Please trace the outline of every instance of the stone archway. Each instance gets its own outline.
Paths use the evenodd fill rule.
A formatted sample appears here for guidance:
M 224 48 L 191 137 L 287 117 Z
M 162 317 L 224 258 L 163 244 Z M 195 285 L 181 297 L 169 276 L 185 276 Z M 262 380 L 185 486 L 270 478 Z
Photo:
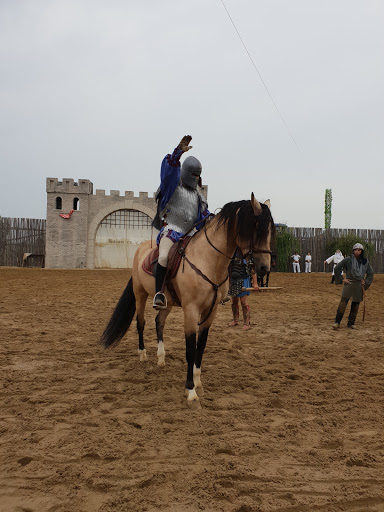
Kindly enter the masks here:
M 154 218 L 156 211 L 133 200 L 127 200 L 109 205 L 98 212 L 89 224 L 87 242 L 87 255 L 86 264 L 87 268 L 95 268 L 96 242 L 96 234 L 103 219 L 120 210 L 134 210 L 143 213 L 152 219 Z M 154 229 L 153 237 L 157 237 L 157 231 Z M 143 241 L 150 238 L 149 236 L 139 241 Z

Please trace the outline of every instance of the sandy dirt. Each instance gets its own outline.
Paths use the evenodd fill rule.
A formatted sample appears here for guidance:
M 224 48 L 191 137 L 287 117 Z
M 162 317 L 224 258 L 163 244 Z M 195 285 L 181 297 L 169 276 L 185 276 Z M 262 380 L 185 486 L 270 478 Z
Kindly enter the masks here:
M 211 329 L 203 362 L 202 379 L 205 391 L 198 409 L 188 408 L 184 395 L 186 368 L 181 309 L 173 310 L 165 330 L 166 367 L 157 367 L 154 311 L 148 307 L 146 333 L 147 363 L 139 363 L 135 325 L 116 348 L 105 352 L 97 342 L 130 275 L 127 270 L 64 270 L 0 268 L 1 407 L 0 412 L 0 510 L 6 512 L 97 512 L 128 511 L 151 512 L 283 512 L 384 511 L 384 358 L 384 275 L 377 275 L 367 295 L 367 318 L 363 324 L 361 307 L 355 331 L 346 328 L 345 318 L 340 332 L 331 329 L 342 289 L 330 284 L 330 274 L 272 274 L 270 286 L 283 286 L 281 291 L 252 294 L 250 301 L 253 326 L 248 332 L 226 326 L 231 318 L 230 304 L 220 305 L 218 315 Z

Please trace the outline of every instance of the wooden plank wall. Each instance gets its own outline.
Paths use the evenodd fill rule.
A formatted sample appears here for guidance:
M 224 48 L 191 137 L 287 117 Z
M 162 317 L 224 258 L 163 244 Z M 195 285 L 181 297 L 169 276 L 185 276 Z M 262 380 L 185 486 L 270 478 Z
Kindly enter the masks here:
M 25 253 L 29 253 L 33 255 L 30 259 L 25 262 L 25 266 L 44 266 L 45 246 L 46 220 L 41 219 L 11 218 L 0 217 L 0 266 L 23 266 L 23 257 Z
M 327 252 L 326 247 L 331 241 L 334 238 L 353 234 L 366 241 L 372 243 L 376 250 L 376 255 L 370 258 L 370 262 L 373 268 L 376 273 L 384 273 L 384 230 L 350 229 L 343 229 L 333 228 L 327 231 L 320 228 L 307 228 L 298 227 L 294 228 L 288 228 L 299 242 L 299 253 L 301 256 L 301 271 L 304 271 L 304 262 L 305 256 L 310 250 L 312 258 L 312 272 L 320 272 L 324 271 L 324 260 L 332 255 Z M 326 265 L 326 271 L 331 271 L 333 265 Z M 289 269 L 292 270 L 292 264 L 290 263 Z M 343 255 L 348 257 L 348 254 Z
M 0 217 L 0 266 L 23 266 L 23 255 L 30 252 L 33 256 L 26 262 L 26 266 L 44 266 L 46 223 L 45 219 L 8 218 Z M 320 228 L 309 228 L 297 227 L 295 228 L 288 228 L 297 239 L 299 243 L 299 253 L 301 257 L 301 270 L 304 271 L 304 259 L 308 250 L 312 254 L 312 272 L 324 272 L 324 260 L 331 255 L 327 252 L 326 247 L 332 238 L 353 234 L 373 244 L 377 252 L 370 260 L 375 272 L 384 273 L 384 230 L 350 229 L 341 229 L 333 228 L 327 231 Z M 326 270 L 331 271 L 331 265 L 326 265 Z M 291 260 L 288 267 L 292 271 Z

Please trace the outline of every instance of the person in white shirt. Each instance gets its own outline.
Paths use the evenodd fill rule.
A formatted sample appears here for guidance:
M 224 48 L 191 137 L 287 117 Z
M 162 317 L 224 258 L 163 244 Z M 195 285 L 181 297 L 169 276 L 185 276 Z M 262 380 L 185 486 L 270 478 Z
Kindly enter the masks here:
M 323 262 L 328 264 L 333 262 L 332 277 L 331 284 L 333 284 L 335 280 L 335 277 L 334 270 L 337 264 L 341 262 L 344 258 L 344 257 L 340 249 L 337 249 L 334 255 L 333 255 L 325 260 L 326 261 Z
M 311 273 L 311 264 L 312 258 L 310 252 L 308 251 L 307 255 L 305 257 L 305 273 Z
M 291 256 L 291 257 L 293 260 L 293 271 L 294 273 L 298 272 L 299 273 L 301 272 L 300 267 L 299 261 L 300 261 L 301 256 L 295 251 L 294 255 Z

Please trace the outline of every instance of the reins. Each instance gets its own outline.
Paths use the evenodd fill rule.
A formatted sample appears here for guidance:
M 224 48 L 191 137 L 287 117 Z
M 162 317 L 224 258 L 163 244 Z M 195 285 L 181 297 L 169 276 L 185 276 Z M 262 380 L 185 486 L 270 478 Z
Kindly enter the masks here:
M 215 247 L 209 239 L 208 236 L 206 229 L 206 225 L 205 223 L 204 228 L 205 236 L 209 244 L 218 252 L 226 257 L 232 261 L 238 259 L 234 256 L 230 257 Z M 252 250 L 250 249 L 248 254 L 250 255 L 260 253 L 264 253 L 272 255 L 272 251 L 270 250 L 252 248 Z
M 199 326 L 205 322 L 208 319 L 212 312 L 215 306 L 218 292 L 218 290 L 227 280 L 229 276 L 227 272 L 227 274 L 225 278 L 220 284 L 216 284 L 213 282 L 202 272 L 192 263 L 184 253 L 183 258 L 183 260 L 186 260 L 192 269 L 201 277 L 206 281 L 212 285 L 214 291 L 214 295 L 209 311 L 204 319 L 199 322 L 198 323 Z
M 212 285 L 214 291 L 214 295 L 209 311 L 203 320 L 197 323 L 200 326 L 207 320 L 211 314 L 215 306 L 217 298 L 218 290 L 227 280 L 229 277 L 228 271 L 225 278 L 221 283 L 217 284 L 212 281 L 191 262 L 186 255 L 184 250 L 182 255 L 183 263 L 183 272 L 184 270 L 184 259 L 195 272 L 199 276 Z M 205 221 L 204 226 L 204 231 L 206 239 L 211 247 L 219 253 L 229 259 L 231 262 L 238 259 L 235 257 L 236 251 L 232 257 L 231 257 L 224 253 L 212 244 L 208 236 Z M 261 253 L 272 254 L 272 251 L 268 250 L 260 249 L 256 249 L 252 248 L 249 253 L 252 258 L 252 254 Z

